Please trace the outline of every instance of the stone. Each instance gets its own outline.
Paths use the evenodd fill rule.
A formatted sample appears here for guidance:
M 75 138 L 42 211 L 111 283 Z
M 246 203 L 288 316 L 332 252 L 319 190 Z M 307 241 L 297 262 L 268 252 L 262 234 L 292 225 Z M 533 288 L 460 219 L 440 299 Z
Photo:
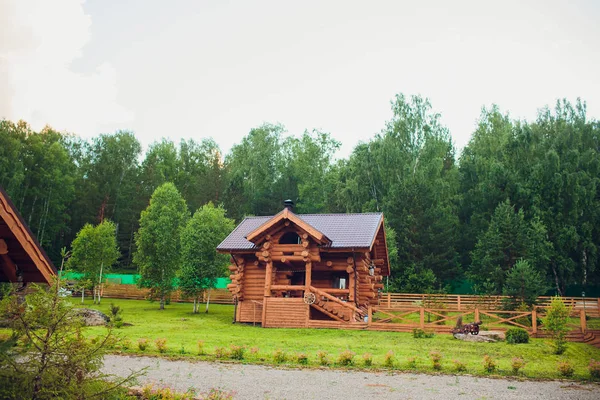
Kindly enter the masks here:
M 455 338 L 460 340 L 472 342 L 489 342 L 491 343 L 505 340 L 504 339 L 504 332 L 498 331 L 480 331 L 478 335 L 464 334 L 458 333 L 452 334 Z
M 99 326 L 106 325 L 110 320 L 108 316 L 100 311 L 86 308 L 78 308 L 74 310 L 77 315 L 82 317 L 85 325 L 88 326 Z

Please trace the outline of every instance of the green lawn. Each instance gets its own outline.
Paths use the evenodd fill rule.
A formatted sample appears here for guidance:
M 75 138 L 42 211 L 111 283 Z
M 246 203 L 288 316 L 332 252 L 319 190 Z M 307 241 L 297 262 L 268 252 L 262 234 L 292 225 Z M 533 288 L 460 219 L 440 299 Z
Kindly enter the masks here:
M 273 352 L 280 348 L 291 358 L 303 352 L 308 356 L 308 366 L 318 366 L 317 352 L 326 351 L 334 367 L 340 352 L 350 350 L 355 353 L 355 368 L 363 368 L 362 355 L 367 352 L 373 355 L 373 368 L 378 369 L 384 368 L 384 356 L 389 351 L 394 351 L 394 369 L 409 370 L 408 359 L 416 356 L 416 370 L 428 372 L 433 371 L 429 355 L 430 351 L 439 351 L 442 355 L 442 371 L 454 373 L 453 359 L 466 363 L 468 374 L 484 375 L 483 358 L 486 354 L 497 360 L 499 369 L 496 374 L 511 375 L 511 360 L 515 357 L 522 357 L 527 364 L 520 376 L 532 378 L 560 378 L 557 368 L 558 361 L 569 360 L 575 367 L 574 379 L 589 379 L 588 365 L 591 359 L 600 360 L 600 349 L 582 343 L 570 343 L 567 352 L 560 356 L 553 355 L 548 343 L 541 339 L 532 339 L 529 344 L 510 345 L 505 343 L 469 343 L 456 340 L 450 335 L 438 335 L 430 339 L 414 339 L 410 333 L 332 330 L 326 329 L 265 329 L 244 324 L 232 324 L 233 305 L 211 305 L 209 313 L 191 314 L 192 305 L 188 303 L 175 303 L 168 305 L 164 311 L 158 310 L 158 304 L 137 300 L 118 300 L 104 299 L 102 305 L 95 307 L 108 314 L 110 301 L 124 308 L 124 321 L 133 325 L 114 330 L 124 340 L 124 344 L 115 346 L 116 353 L 159 355 L 153 341 L 158 338 L 166 338 L 168 349 L 164 355 L 200 359 L 215 359 L 215 348 L 229 348 L 232 344 L 246 347 L 244 362 L 253 363 L 274 364 Z M 137 343 L 140 338 L 149 338 L 150 346 L 143 352 L 138 349 Z M 103 334 L 107 329 L 103 327 L 91 327 L 86 329 L 90 336 Z M 203 341 L 205 354 L 198 357 L 198 341 Z M 88 299 L 86 306 L 93 307 Z M 286 363 L 296 365 L 293 360 Z

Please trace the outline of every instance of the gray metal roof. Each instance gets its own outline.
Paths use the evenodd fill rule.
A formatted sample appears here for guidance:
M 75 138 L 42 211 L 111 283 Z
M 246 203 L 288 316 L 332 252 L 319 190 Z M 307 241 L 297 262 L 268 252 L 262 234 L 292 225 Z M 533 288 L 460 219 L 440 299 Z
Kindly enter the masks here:
M 377 229 L 382 218 L 382 213 L 363 213 L 359 214 L 294 214 L 308 224 L 328 237 L 332 242 L 329 247 L 336 248 L 368 248 L 372 243 L 377 233 Z M 256 245 L 244 238 L 250 233 L 269 220 L 274 216 L 261 216 L 259 217 L 246 217 L 217 247 L 218 250 L 249 250 L 256 249 Z

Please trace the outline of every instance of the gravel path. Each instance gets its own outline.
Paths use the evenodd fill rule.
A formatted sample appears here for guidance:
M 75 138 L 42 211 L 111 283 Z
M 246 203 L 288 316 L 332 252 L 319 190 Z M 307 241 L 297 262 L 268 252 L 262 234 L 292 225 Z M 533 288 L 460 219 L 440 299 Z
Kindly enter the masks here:
M 279 369 L 262 366 L 205 362 L 171 361 L 158 358 L 118 356 L 110 355 L 105 357 L 104 372 L 124 376 L 133 370 L 149 367 L 146 376 L 139 378 L 140 384 L 154 383 L 158 386 L 168 386 L 181 392 L 193 388 L 200 392 L 207 392 L 211 387 L 235 392 L 234 399 L 268 399 L 272 400 L 289 399 L 338 399 L 342 400 L 359 399 L 452 399 L 459 398 L 470 399 L 600 399 L 600 385 L 554 381 L 544 382 L 508 380 L 446 375 L 437 376 L 406 373 L 391 374 L 383 372 L 348 372 L 322 369 Z

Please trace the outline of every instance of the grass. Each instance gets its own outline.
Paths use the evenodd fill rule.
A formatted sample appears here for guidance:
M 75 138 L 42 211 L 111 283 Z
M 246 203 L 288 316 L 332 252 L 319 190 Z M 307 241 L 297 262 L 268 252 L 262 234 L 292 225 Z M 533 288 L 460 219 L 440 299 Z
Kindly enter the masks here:
M 505 343 L 473 343 L 456 340 L 450 335 L 437 335 L 430 339 L 416 339 L 409 333 L 334 330 L 326 329 L 267 329 L 245 324 L 232 324 L 233 306 L 225 305 L 211 305 L 209 313 L 192 314 L 192 305 L 188 303 L 171 303 L 161 312 L 157 303 L 139 300 L 104 299 L 100 306 L 91 305 L 91 300 L 86 300 L 85 306 L 98 309 L 108 315 L 110 302 L 122 307 L 124 323 L 133 324 L 113 331 L 128 343 L 127 348 L 115 347 L 115 353 L 155 355 L 211 360 L 215 360 L 215 349 L 219 348 L 218 352 L 230 352 L 233 345 L 246 347 L 242 360 L 237 362 L 265 364 L 274 364 L 273 355 L 279 349 L 289 356 L 284 364 L 297 365 L 294 355 L 301 353 L 308 355 L 306 366 L 319 367 L 318 351 L 326 352 L 334 368 L 341 352 L 348 350 L 358 355 L 352 368 L 371 369 L 385 369 L 385 356 L 391 350 L 394 354 L 394 370 L 416 370 L 424 372 L 434 372 L 429 355 L 434 350 L 442 355 L 441 372 L 455 373 L 454 360 L 458 360 L 466 366 L 466 373 L 476 375 L 489 375 L 484 371 L 483 356 L 488 355 L 499 363 L 494 375 L 512 376 L 512 360 L 516 357 L 522 358 L 526 364 L 518 376 L 529 378 L 561 378 L 557 368 L 558 361 L 569 360 L 574 366 L 574 379 L 583 380 L 590 378 L 587 367 L 591 359 L 600 360 L 600 349 L 581 343 L 570 343 L 565 354 L 558 356 L 551 353 L 551 347 L 544 339 L 532 339 L 529 344 L 510 345 Z M 91 336 L 102 335 L 107 329 L 103 327 L 88 327 L 87 334 Z M 166 350 L 160 354 L 154 342 L 161 338 L 166 338 Z M 366 353 L 372 354 L 372 366 L 366 368 L 360 356 Z M 139 351 L 138 344 L 139 339 L 149 339 L 146 351 Z M 198 341 L 202 341 L 203 355 L 198 355 Z M 408 366 L 411 358 L 416 360 L 415 369 Z

